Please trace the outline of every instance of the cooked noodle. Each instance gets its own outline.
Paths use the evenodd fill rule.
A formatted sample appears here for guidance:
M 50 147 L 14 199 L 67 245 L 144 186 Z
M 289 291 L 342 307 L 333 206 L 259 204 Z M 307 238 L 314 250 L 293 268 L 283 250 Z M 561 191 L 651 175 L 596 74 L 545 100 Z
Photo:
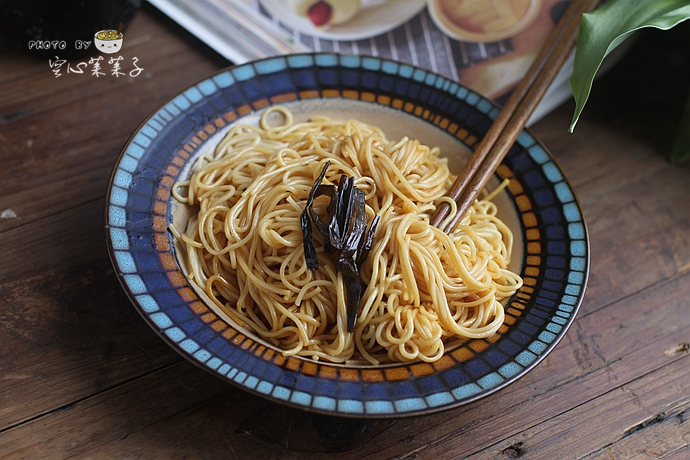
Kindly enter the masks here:
M 435 361 L 444 354 L 444 343 L 469 338 L 484 338 L 493 335 L 504 321 L 502 301 L 522 285 L 520 277 L 508 269 L 513 236 L 507 226 L 496 217 L 496 205 L 487 199 L 477 200 L 452 233 L 446 234 L 429 224 L 429 218 L 453 179 L 438 148 L 430 148 L 407 138 L 393 143 L 377 127 L 354 120 L 342 121 L 317 116 L 305 123 L 294 123 L 291 113 L 280 105 L 265 111 L 258 126 L 236 125 L 229 131 L 211 156 L 199 159 L 189 181 L 177 183 L 172 193 L 179 202 L 198 207 L 182 235 L 171 227 L 188 265 L 188 278 L 199 285 L 220 309 L 235 322 L 288 354 L 339 363 L 377 364 L 386 362 Z M 368 222 L 380 215 L 371 251 L 360 270 L 364 288 L 355 330 L 347 332 L 343 279 L 332 257 L 323 251 L 323 241 L 317 236 L 319 270 L 308 270 L 303 252 L 300 216 L 311 188 L 327 161 L 331 164 L 322 183 L 335 184 L 343 173 L 355 179 L 355 185 L 364 192 Z M 281 126 L 270 127 L 266 115 L 279 111 L 286 120 Z M 322 218 L 326 216 L 327 197 L 319 197 L 313 205 Z

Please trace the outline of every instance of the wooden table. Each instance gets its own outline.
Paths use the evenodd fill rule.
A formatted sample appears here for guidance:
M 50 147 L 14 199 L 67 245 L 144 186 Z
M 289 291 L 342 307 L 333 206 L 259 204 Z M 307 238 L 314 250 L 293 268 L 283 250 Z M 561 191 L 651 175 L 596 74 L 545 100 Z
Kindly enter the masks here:
M 142 9 L 128 30 L 122 69 L 130 72 L 134 56 L 143 70 L 137 77 L 64 73 L 56 79 L 46 60 L 0 45 L 0 399 L 0 458 L 322 458 L 292 450 L 313 435 L 313 416 L 266 402 L 203 371 L 174 352 L 143 322 L 122 291 L 107 256 L 104 231 L 104 197 L 111 169 L 128 136 L 151 111 L 175 92 L 228 64 L 151 7 Z M 682 26 L 670 32 L 645 31 L 629 55 L 598 83 L 574 135 L 566 131 L 574 105 L 568 102 L 535 125 L 532 132 L 548 146 L 576 189 L 589 225 L 591 244 L 591 276 L 584 304 L 571 330 L 548 358 L 516 383 L 476 403 L 434 415 L 386 422 L 374 427 L 383 431 L 368 442 L 337 455 L 343 458 L 641 458 L 690 458 L 690 166 L 671 166 L 665 158 L 690 86 L 690 28 Z M 311 450 L 334 449 L 326 440 L 309 442 Z

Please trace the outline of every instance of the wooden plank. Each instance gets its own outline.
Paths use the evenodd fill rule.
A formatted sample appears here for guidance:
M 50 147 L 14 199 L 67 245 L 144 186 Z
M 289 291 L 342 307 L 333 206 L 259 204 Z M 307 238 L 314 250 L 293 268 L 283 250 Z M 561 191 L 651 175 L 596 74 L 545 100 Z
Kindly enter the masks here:
M 685 418 L 690 406 L 690 358 L 687 354 L 684 359 L 680 359 L 574 408 L 466 458 L 473 460 L 486 459 L 505 459 L 512 450 L 533 458 L 629 458 L 633 455 L 640 457 L 663 458 L 668 454 L 677 453 L 687 448 L 690 437 L 690 425 Z M 446 451 L 450 459 L 454 451 Z M 627 407 L 626 411 L 617 410 L 621 407 Z
M 103 199 L 98 199 L 64 212 L 46 217 L 33 225 L 27 225 L 0 233 L 0 245 L 3 249 L 3 262 L 0 266 L 0 289 L 5 290 L 8 283 L 22 279 L 46 276 L 54 276 L 71 271 L 80 266 L 90 264 L 96 261 L 104 261 L 108 258 L 105 243 L 105 211 Z M 24 282 L 28 289 L 30 284 Z
M 143 14 L 136 18 L 132 29 L 137 31 L 123 51 L 123 70 L 132 68 L 131 60 L 136 57 L 144 72 L 136 77 L 93 76 L 86 74 L 65 74 L 55 79 L 46 62 L 44 71 L 27 78 L 13 80 L 0 85 L 0 116 L 8 119 L 0 125 L 0 162 L 4 178 L 0 183 L 0 212 L 9 208 L 19 217 L 10 219 L 0 219 L 0 231 L 22 225 L 48 214 L 58 212 L 73 204 L 79 204 L 102 196 L 115 160 L 127 139 L 151 111 L 175 93 L 219 68 L 217 61 L 193 52 L 190 45 L 164 32 L 163 27 Z M 152 78 L 160 75 L 174 75 L 175 78 Z M 23 56 L 14 56 L 20 63 Z
M 30 60 L 25 59 L 25 52 L 12 46 L 3 39 L 0 43 L 0 52 L 3 56 L 3 71 L 0 75 L 0 85 L 13 81 L 29 78 L 37 73 L 42 72 L 47 65 L 47 61 L 40 60 L 37 58 Z M 2 106 L 2 99 L 7 96 L 0 92 L 0 106 Z
M 186 362 L 180 362 L 112 388 L 94 397 L 88 397 L 53 412 L 38 420 L 33 420 L 0 433 L 0 457 L 49 458 L 64 458 L 70 456 L 110 458 L 150 458 L 151 446 L 157 445 L 155 458 L 179 458 L 182 451 L 197 453 L 191 456 L 199 458 L 199 452 L 218 453 L 227 446 L 223 440 L 228 434 L 228 423 L 222 419 L 223 411 L 245 410 L 260 403 L 258 399 L 245 395 Z M 205 403 L 207 407 L 216 405 L 216 426 L 203 437 L 194 436 L 200 431 L 195 420 L 195 413 Z
M 182 359 L 155 334 L 135 311 L 118 282 L 106 254 L 103 221 L 103 200 L 98 200 L 42 220 L 41 225 L 31 225 L 0 233 L 0 247 L 5 248 L 0 266 L 0 330 L 4 339 L 0 350 L 0 430 L 67 404 L 109 387 Z M 28 387 L 24 382 L 33 382 Z
M 3 336 L 3 345 L 0 351 L 0 430 L 36 417 L 160 368 L 182 360 L 139 316 L 126 297 L 106 262 L 102 260 L 94 263 L 82 265 L 72 270 L 33 277 L 21 282 L 3 286 L 0 295 L 0 302 L 7 307 L 0 314 L 0 330 Z M 87 276 L 79 276 L 86 271 Z
M 690 405 L 687 398 L 672 403 L 658 404 L 658 411 L 653 417 L 645 419 L 624 431 L 620 439 L 614 441 L 588 456 L 593 459 L 629 458 L 633 454 L 642 457 L 661 459 L 685 459 L 690 458 L 690 424 L 688 420 Z M 678 377 L 672 376 L 672 380 Z M 632 403 L 638 403 L 637 399 Z

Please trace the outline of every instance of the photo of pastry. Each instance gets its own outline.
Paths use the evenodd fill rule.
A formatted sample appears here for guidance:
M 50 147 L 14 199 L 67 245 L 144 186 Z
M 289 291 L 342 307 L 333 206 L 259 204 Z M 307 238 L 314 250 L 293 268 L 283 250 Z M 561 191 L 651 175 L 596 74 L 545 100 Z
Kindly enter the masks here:
M 318 38 L 338 40 L 358 40 L 376 36 L 393 29 L 406 22 L 420 12 L 426 5 L 426 0 L 260 0 L 260 4 L 271 15 L 283 18 L 292 27 L 301 33 Z

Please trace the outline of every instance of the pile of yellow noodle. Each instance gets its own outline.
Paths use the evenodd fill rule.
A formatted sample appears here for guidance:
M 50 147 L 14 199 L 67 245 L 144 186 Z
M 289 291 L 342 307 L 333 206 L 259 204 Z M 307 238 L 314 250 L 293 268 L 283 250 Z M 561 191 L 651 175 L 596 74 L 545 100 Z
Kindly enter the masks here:
M 260 126 L 235 125 L 221 142 L 212 157 L 200 158 L 189 180 L 176 184 L 173 194 L 177 200 L 199 208 L 182 234 L 171 228 L 189 268 L 187 277 L 200 286 L 223 312 L 238 324 L 289 354 L 334 362 L 374 364 L 418 360 L 431 362 L 442 357 L 445 342 L 492 336 L 503 322 L 504 312 L 500 302 L 521 287 L 521 278 L 508 270 L 512 233 L 496 216 L 496 206 L 486 199 L 477 201 L 451 234 L 446 234 L 429 224 L 429 218 L 453 179 L 437 148 L 429 148 L 414 140 L 389 141 L 378 128 L 355 120 L 344 121 L 315 116 L 309 122 L 294 123 L 290 111 L 276 106 L 262 115 Z M 381 216 L 369 257 L 360 269 L 364 287 L 355 331 L 347 332 L 344 286 L 333 257 L 324 252 L 322 236 L 315 232 L 320 269 L 308 270 L 303 252 L 300 216 L 312 185 L 327 161 L 331 162 L 323 184 L 336 184 L 342 173 L 356 178 L 355 185 L 365 193 L 368 224 L 376 214 Z M 324 220 L 329 197 L 318 197 L 313 205 Z M 286 122 L 271 128 L 266 115 L 282 113 Z

